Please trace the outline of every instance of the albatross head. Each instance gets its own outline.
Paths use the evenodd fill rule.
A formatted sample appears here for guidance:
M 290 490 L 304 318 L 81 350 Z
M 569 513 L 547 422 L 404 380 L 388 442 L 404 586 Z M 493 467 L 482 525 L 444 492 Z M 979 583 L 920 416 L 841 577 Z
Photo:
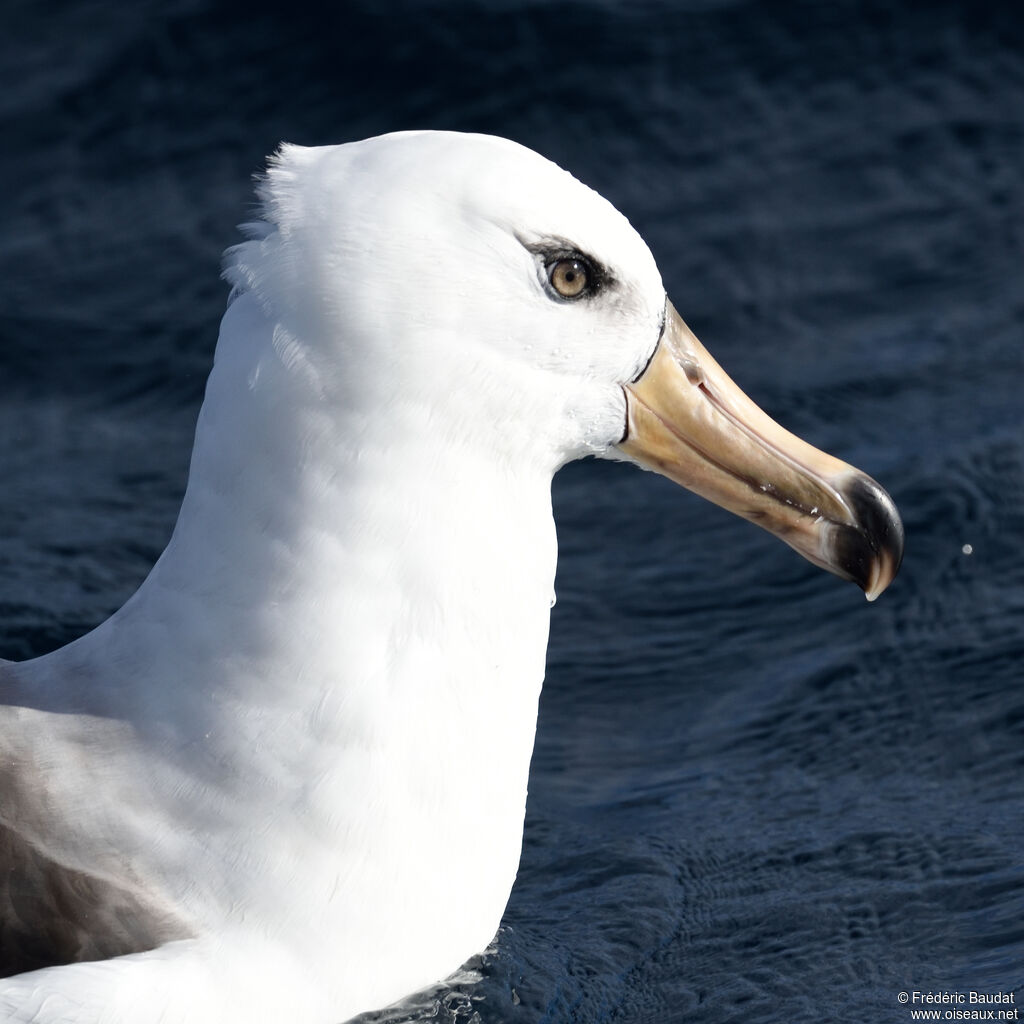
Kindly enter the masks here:
M 433 435 L 435 443 L 549 474 L 566 462 L 588 454 L 636 462 L 669 478 L 778 535 L 812 562 L 861 586 L 871 600 L 886 588 L 900 565 L 903 536 L 898 513 L 886 492 L 871 478 L 808 445 L 776 424 L 742 393 L 692 334 L 667 298 L 655 261 L 642 239 L 607 201 L 543 157 L 504 139 L 444 132 L 404 132 L 332 148 L 282 147 L 260 188 L 265 220 L 250 229 L 253 237 L 232 251 L 227 274 L 237 289 L 254 294 L 276 321 L 274 345 L 280 361 L 323 399 L 342 405 L 370 433 L 374 422 L 387 422 L 393 434 Z
M 340 1020 L 390 1002 L 452 971 L 494 936 L 518 867 L 555 568 L 550 476 L 565 461 L 587 454 L 636 461 L 774 532 L 815 563 L 859 583 L 872 598 L 889 583 L 900 561 L 902 530 L 891 500 L 873 480 L 785 433 L 735 387 L 673 310 L 648 247 L 607 202 L 541 157 L 504 140 L 446 133 L 405 133 L 334 148 L 281 150 L 261 186 L 262 218 L 228 260 L 236 297 L 224 316 L 181 514 L 169 546 L 136 596 L 94 632 L 42 659 L 2 667 L 6 694 L 30 705 L 7 709 L 3 819 L 8 866 L 43 864 L 41 892 L 24 895 L 27 918 L 57 906 L 71 929 L 43 924 L 37 936 L 72 934 L 74 949 L 137 952 L 138 956 L 31 973 L 0 987 L 0 1004 L 46 1020 Z M 442 841 L 451 822 L 467 823 L 457 842 Z

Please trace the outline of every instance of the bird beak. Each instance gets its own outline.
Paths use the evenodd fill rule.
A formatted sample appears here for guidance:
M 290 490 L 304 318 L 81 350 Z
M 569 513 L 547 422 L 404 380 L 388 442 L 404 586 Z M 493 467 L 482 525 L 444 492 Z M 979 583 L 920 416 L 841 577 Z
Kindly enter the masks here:
M 618 448 L 636 463 L 656 471 L 713 502 L 773 532 L 814 564 L 858 584 L 872 601 L 889 585 L 901 564 L 904 531 L 894 503 L 879 483 L 851 466 L 820 451 L 779 426 L 739 389 L 685 324 L 670 302 L 666 302 L 665 327 L 651 361 L 636 380 L 625 387 L 628 425 Z

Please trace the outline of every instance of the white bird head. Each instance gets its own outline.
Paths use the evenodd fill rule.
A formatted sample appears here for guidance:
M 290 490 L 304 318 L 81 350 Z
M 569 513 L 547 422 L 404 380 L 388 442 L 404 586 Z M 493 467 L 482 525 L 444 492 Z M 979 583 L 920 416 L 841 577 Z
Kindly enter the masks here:
M 652 468 L 779 535 L 812 561 L 860 584 L 872 598 L 888 585 L 900 562 L 903 532 L 891 500 L 873 480 L 797 439 L 765 416 L 722 371 L 668 303 L 654 258 L 627 220 L 602 197 L 544 158 L 516 144 L 492 137 L 441 132 L 405 132 L 336 147 L 282 147 L 260 186 L 264 220 L 250 229 L 253 239 L 233 249 L 227 275 L 236 288 L 254 295 L 275 323 L 275 347 L 283 364 L 325 399 L 367 424 L 386 422 L 392 435 L 434 431 L 438 445 L 451 445 L 551 473 L 567 461 L 588 454 L 631 460 Z
M 629 460 L 656 471 L 774 532 L 812 561 L 878 595 L 893 577 L 902 553 L 902 529 L 892 501 L 872 479 L 788 434 L 745 397 L 677 316 L 646 244 L 606 201 L 543 158 L 505 140 L 448 133 L 404 133 L 331 148 L 283 147 L 261 184 L 262 218 L 228 257 L 235 298 L 224 317 L 180 518 L 168 548 L 134 598 L 90 635 L 40 660 L 2 668 L 7 694 L 27 695 L 8 722 L 5 820 L 32 846 L 30 863 L 58 895 L 79 952 L 81 934 L 115 926 L 111 949 L 140 955 L 28 974 L 0 990 L 0 1003 L 49 1021 L 340 1019 L 389 1002 L 449 972 L 493 937 L 517 871 L 556 560 L 549 482 L 562 463 L 586 454 Z M 140 929 L 124 943 L 135 907 Z M 25 907 L 56 905 L 27 895 Z
M 499 138 L 412 131 L 343 146 L 308 149 L 285 145 L 274 159 L 260 191 L 271 232 L 234 250 L 229 276 L 235 285 L 256 292 L 291 333 L 302 340 L 336 399 L 387 415 L 392 395 L 427 397 L 451 437 L 463 429 L 477 435 L 489 424 L 488 446 L 531 447 L 548 462 L 548 471 L 583 454 L 604 452 L 623 436 L 626 402 L 620 385 L 636 377 L 656 346 L 666 298 L 656 264 L 642 239 L 606 200 L 533 151 Z M 361 387 L 374 380 L 383 392 L 352 394 L 343 381 L 351 362 L 371 361 L 380 369 L 371 376 L 360 374 Z M 319 338 L 325 351 L 309 351 L 309 341 Z

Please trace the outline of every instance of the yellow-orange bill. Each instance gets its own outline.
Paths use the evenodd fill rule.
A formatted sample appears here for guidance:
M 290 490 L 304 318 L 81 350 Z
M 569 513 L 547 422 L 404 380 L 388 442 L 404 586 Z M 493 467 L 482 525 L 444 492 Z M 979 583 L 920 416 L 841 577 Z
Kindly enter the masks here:
M 664 331 L 652 359 L 639 378 L 627 386 L 627 432 L 618 446 L 629 458 L 774 533 L 816 565 L 857 583 L 872 601 L 890 584 L 900 565 L 903 551 L 903 527 L 894 504 L 883 488 L 866 474 L 802 441 L 772 420 L 740 390 L 701 344 L 668 301 Z

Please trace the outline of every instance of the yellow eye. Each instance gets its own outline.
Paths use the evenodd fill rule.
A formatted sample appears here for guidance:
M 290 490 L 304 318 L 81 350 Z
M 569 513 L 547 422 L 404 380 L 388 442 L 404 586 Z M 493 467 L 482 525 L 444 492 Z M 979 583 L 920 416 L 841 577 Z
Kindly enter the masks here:
M 552 286 L 561 297 L 568 299 L 578 298 L 588 291 L 591 285 L 591 275 L 589 265 L 581 259 L 563 258 L 553 263 L 549 269 L 549 279 Z

